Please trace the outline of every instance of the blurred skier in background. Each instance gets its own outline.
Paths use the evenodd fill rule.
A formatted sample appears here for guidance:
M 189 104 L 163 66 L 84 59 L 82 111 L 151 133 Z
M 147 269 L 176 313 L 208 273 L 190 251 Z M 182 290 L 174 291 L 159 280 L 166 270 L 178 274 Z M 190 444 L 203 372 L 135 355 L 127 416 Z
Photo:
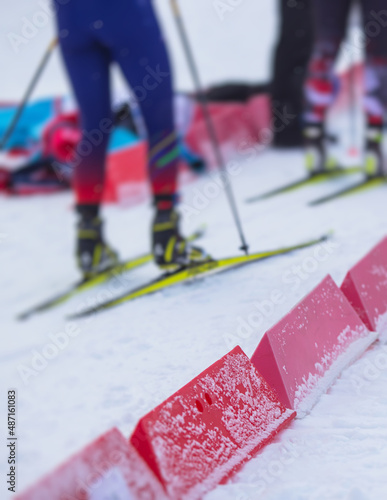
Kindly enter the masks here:
M 332 104 L 339 91 L 339 81 L 334 72 L 334 67 L 341 45 L 345 38 L 351 9 L 357 1 L 349 0 L 314 0 L 314 18 L 315 42 L 305 89 L 306 107 L 304 116 L 305 122 L 304 132 L 307 152 L 307 167 L 312 174 L 336 167 L 327 154 L 327 146 L 329 142 L 325 129 L 327 111 Z M 368 177 L 378 177 L 386 174 L 386 167 L 382 149 L 383 129 L 387 100 L 387 5 L 385 0 L 359 0 L 361 6 L 365 56 L 364 110 L 367 120 L 365 139 L 364 169 Z
M 179 233 L 179 217 L 176 210 L 179 151 L 173 116 L 173 95 L 171 69 L 164 40 L 150 0 L 79 0 L 66 2 L 56 0 L 58 36 L 63 57 L 81 114 L 82 138 L 80 145 L 83 149 L 81 160 L 75 165 L 74 186 L 76 197 L 76 208 L 79 218 L 77 236 L 77 255 L 79 266 L 85 279 L 116 264 L 119 257 L 104 240 L 100 208 L 104 184 L 105 162 L 109 136 L 113 126 L 110 98 L 109 69 L 113 61 L 118 64 L 137 98 L 148 135 L 149 151 L 149 174 L 154 198 L 155 214 L 152 226 L 152 249 L 156 263 L 163 268 L 172 269 L 193 261 L 206 259 L 205 253 L 200 249 L 191 246 Z M 130 239 L 130 227 L 127 233 Z
M 312 13 L 312 0 L 280 0 L 279 6 L 280 10 L 280 36 L 277 45 L 274 60 L 273 76 L 271 89 L 273 118 L 278 118 L 282 124 L 274 129 L 273 146 L 278 147 L 299 147 L 303 146 L 302 115 L 304 102 L 303 95 L 303 87 L 312 50 L 313 38 Z M 280 120 L 285 116 L 291 116 L 288 120 Z

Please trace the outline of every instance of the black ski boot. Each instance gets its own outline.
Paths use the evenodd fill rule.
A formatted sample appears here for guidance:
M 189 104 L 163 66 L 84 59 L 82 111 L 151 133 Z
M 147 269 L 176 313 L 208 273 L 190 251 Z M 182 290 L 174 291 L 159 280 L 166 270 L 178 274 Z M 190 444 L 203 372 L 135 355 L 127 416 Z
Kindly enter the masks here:
M 333 171 L 338 169 L 337 162 L 328 156 L 328 145 L 337 143 L 337 138 L 334 136 L 327 135 L 324 129 L 324 125 L 321 123 L 307 123 L 304 128 L 304 141 L 306 156 L 306 166 L 308 171 L 311 176 L 327 172 Z
M 180 235 L 179 228 L 179 215 L 172 206 L 165 208 L 165 202 L 156 199 L 156 212 L 152 226 L 152 251 L 155 262 L 160 268 L 170 271 L 196 263 L 205 262 L 210 260 L 209 256 L 200 248 L 191 245 L 189 241 Z M 159 207 L 163 205 L 163 209 Z
M 378 177 L 386 177 L 383 153 L 382 149 L 383 137 L 383 127 L 380 125 L 368 125 L 366 133 L 365 162 L 364 166 L 366 175 L 370 179 Z
M 326 168 L 326 149 L 324 129 L 323 124 L 318 123 L 314 124 L 311 123 L 306 125 L 304 129 L 305 148 L 306 158 L 306 167 L 310 175 L 312 175 L 324 172 Z
M 105 242 L 102 235 L 102 222 L 98 215 L 98 206 L 90 205 L 78 205 L 77 210 L 80 216 L 77 227 L 77 242 L 76 255 L 79 268 L 83 275 L 84 279 L 89 279 L 98 274 L 113 267 L 118 264 L 118 256 Z

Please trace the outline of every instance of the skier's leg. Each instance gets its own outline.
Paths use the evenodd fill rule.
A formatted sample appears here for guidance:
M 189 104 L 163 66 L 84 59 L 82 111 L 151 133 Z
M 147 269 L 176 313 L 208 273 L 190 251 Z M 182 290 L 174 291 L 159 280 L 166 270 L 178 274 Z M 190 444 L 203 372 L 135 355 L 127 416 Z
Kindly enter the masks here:
M 385 0 L 362 0 L 363 22 L 366 58 L 365 63 L 365 85 L 364 108 L 367 119 L 367 124 L 365 146 L 365 168 L 368 176 L 387 175 L 386 162 L 383 153 L 383 128 L 387 106 L 387 12 Z
M 314 19 L 315 39 L 312 57 L 309 64 L 307 80 L 305 86 L 304 132 L 307 151 L 307 168 L 313 172 L 322 171 L 329 167 L 326 153 L 324 123 L 327 111 L 333 102 L 338 92 L 338 80 L 334 72 L 334 65 L 342 42 L 346 34 L 346 29 L 352 0 L 315 0 L 313 13 Z
M 117 34 L 121 42 L 113 49 L 114 59 L 118 62 L 136 97 L 140 106 L 147 131 L 149 144 L 149 175 L 156 207 L 156 214 L 153 226 L 153 250 L 156 262 L 163 267 L 173 267 L 194 260 L 200 260 L 205 256 L 202 251 L 189 245 L 179 232 L 179 218 L 174 208 L 177 201 L 177 180 L 180 151 L 175 130 L 173 104 L 172 73 L 166 48 L 160 29 L 150 2 L 146 0 L 140 4 L 133 4 L 130 9 L 130 26 L 126 26 L 125 34 Z
M 109 90 L 109 70 L 110 56 L 108 50 L 96 42 L 88 33 L 86 28 L 82 33 L 82 22 L 79 18 L 75 18 L 74 26 L 68 24 L 69 20 L 67 5 L 59 8 L 59 13 L 66 17 L 65 30 L 61 24 L 61 19 L 59 14 L 60 44 L 65 64 L 81 114 L 82 138 L 76 149 L 73 159 L 74 173 L 74 186 L 79 217 L 77 240 L 77 253 L 78 263 L 85 279 L 117 263 L 117 256 L 104 241 L 102 234 L 102 222 L 99 216 L 99 207 L 102 199 L 103 191 L 107 145 L 112 127 L 112 121 Z M 76 2 L 70 2 L 68 6 L 76 8 Z
M 302 145 L 302 122 L 301 117 L 303 106 L 303 88 L 308 63 L 311 53 L 313 41 L 312 9 L 314 0 L 299 0 L 292 2 L 285 0 L 279 0 L 279 5 L 281 22 L 280 35 L 276 49 L 273 65 L 273 77 L 271 88 L 273 118 L 277 123 L 274 131 L 273 144 L 278 147 L 293 147 Z M 284 122 L 281 118 L 284 114 L 294 116 L 288 121 Z
M 305 117 L 308 122 L 323 122 L 327 109 L 333 102 L 337 89 L 337 80 L 334 73 L 334 65 L 342 42 L 345 36 L 351 0 L 315 0 L 313 13 L 315 34 L 315 38 L 312 55 L 309 65 L 308 72 L 308 76 L 305 88 L 305 96 L 306 104 Z
M 177 180 L 179 156 L 179 151 L 174 123 L 172 77 L 170 64 L 166 49 L 161 33 L 157 24 L 150 24 L 142 32 L 137 40 L 130 40 L 131 45 L 136 45 L 130 49 L 131 57 L 124 55 L 120 49 L 115 57 L 131 87 L 139 103 L 147 131 L 149 146 L 149 174 L 153 193 L 155 197 L 162 196 L 175 196 L 177 188 Z M 136 11 L 137 15 L 151 15 L 148 10 L 144 8 L 144 13 Z
M 62 51 L 63 57 L 81 115 L 82 138 L 76 149 L 73 160 L 74 170 L 74 187 L 78 204 L 99 204 L 102 200 L 105 170 L 105 162 L 108 142 L 112 127 L 112 119 L 109 88 L 109 55 L 105 48 L 91 45 L 87 47 L 73 48 L 69 49 L 62 45 Z

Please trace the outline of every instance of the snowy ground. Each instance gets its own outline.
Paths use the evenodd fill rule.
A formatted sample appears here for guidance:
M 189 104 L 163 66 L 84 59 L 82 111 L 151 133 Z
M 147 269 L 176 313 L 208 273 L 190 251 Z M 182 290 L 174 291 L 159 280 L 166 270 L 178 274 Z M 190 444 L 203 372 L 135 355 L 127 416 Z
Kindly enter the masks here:
M 337 187 L 337 183 L 330 186 L 320 186 L 257 205 L 240 204 L 251 249 L 260 250 L 293 243 L 335 229 L 334 245 L 328 261 L 311 265 L 312 249 L 263 263 L 139 300 L 98 316 L 89 322 L 66 323 L 63 316 L 87 301 L 86 296 L 74 300 L 65 306 L 24 323 L 14 322 L 16 313 L 64 287 L 77 278 L 72 257 L 73 221 L 70 196 L 0 200 L 1 228 L 2 291 L 1 301 L 3 341 L 1 370 L 2 392 L 4 399 L 6 387 L 18 387 L 19 488 L 23 488 L 105 430 L 116 425 L 128 436 L 139 418 L 237 344 L 251 355 L 265 331 L 278 320 L 329 272 L 340 283 L 348 269 L 387 232 L 387 217 L 383 209 L 386 193 L 384 189 L 316 209 L 306 208 L 306 201 Z M 387 371 L 375 360 L 379 353 L 387 354 L 381 347 L 375 347 L 343 375 L 330 392 L 325 395 L 310 415 L 280 435 L 275 444 L 246 466 L 234 482 L 208 495 L 212 499 L 373 499 L 383 499 L 387 486 L 385 472 L 387 457 L 386 451 Z M 234 180 L 238 200 L 303 174 L 301 154 L 267 152 L 250 164 L 244 165 L 242 173 Z M 135 255 L 148 249 L 148 229 L 151 212 L 147 204 L 130 210 L 106 208 L 108 234 L 123 256 Z M 197 215 L 186 221 L 186 231 L 206 222 L 208 229 L 202 243 L 213 255 L 222 256 L 237 253 L 238 241 L 222 193 Z M 74 327 L 80 333 L 35 375 L 23 382 L 19 371 L 29 366 L 52 340 L 51 336 L 63 332 Z M 237 333 L 241 318 L 245 319 L 277 289 L 283 292 L 286 300 L 270 310 L 259 328 L 253 328 L 248 338 Z M 125 286 L 130 289 L 158 272 L 150 266 L 128 276 Z M 209 180 L 204 180 L 185 189 L 185 203 L 190 204 L 198 189 L 203 192 Z M 304 279 L 288 281 L 296 265 L 304 268 Z
M 329 272 L 339 284 L 349 268 L 387 233 L 386 188 L 317 208 L 307 208 L 306 202 L 356 180 L 344 179 L 254 205 L 243 204 L 243 199 L 304 175 L 302 153 L 266 152 L 242 165 L 241 173 L 233 180 L 251 250 L 261 250 L 294 243 L 335 229 L 331 257 L 313 266 L 313 249 L 306 250 L 142 299 L 97 316 L 89 322 L 66 323 L 63 316 L 86 302 L 94 293 L 77 298 L 60 308 L 20 324 L 14 320 L 16 313 L 62 289 L 78 278 L 73 259 L 74 219 L 69 195 L 0 200 L 1 318 L 3 337 L 1 355 L 1 422 L 5 431 L 5 390 L 15 386 L 18 391 L 18 487 L 19 491 L 115 424 L 128 436 L 139 418 L 239 343 L 250 356 L 266 331 Z M 293 423 L 271 446 L 244 467 L 234 481 L 208 494 L 208 500 L 382 500 L 386 498 L 387 434 L 387 349 L 377 345 L 346 371 L 306 418 Z M 253 0 L 244 0 L 223 23 L 217 17 L 210 2 L 182 0 L 183 10 L 192 22 L 191 30 L 203 64 L 206 83 L 228 75 L 255 80 L 266 79 L 275 23 L 273 9 Z M 125 258 L 148 250 L 150 206 L 144 205 L 127 210 L 112 206 L 105 210 L 108 237 Z M 184 220 L 186 233 L 205 222 L 208 231 L 201 243 L 216 257 L 236 254 L 239 242 L 222 192 L 197 214 Z M 51 33 L 44 27 L 17 58 L 2 36 L 1 63 L 9 66 L 11 77 L 0 98 L 18 98 Z M 79 333 L 38 372 L 23 381 L 19 370 L 31 366 L 53 340 L 68 329 Z M 281 290 L 285 297 L 283 303 L 272 307 L 249 336 L 238 334 L 239 323 L 271 297 L 274 290 Z M 2 34 L 16 30 L 21 17 L 32 15 L 39 2 L 17 0 L 6 6 L 10 14 L 2 22 Z M 38 93 L 45 94 L 66 90 L 59 63 L 54 62 Z M 178 69 L 179 85 L 184 88 L 189 80 L 180 58 L 165 4 L 157 3 L 162 10 Z M 151 265 L 128 276 L 122 287 L 132 288 L 158 273 Z M 255 18 L 260 20 L 261 33 L 252 29 L 260 41 L 256 54 L 246 42 L 246 23 Z M 199 193 L 208 190 L 208 178 L 184 189 L 184 203 L 192 207 Z M 225 75 L 231 32 L 239 41 L 231 45 L 240 66 Z M 208 47 L 208 27 L 217 29 L 221 42 Z M 295 272 L 295 266 L 303 267 L 303 279 L 289 281 Z M 5 470 L 5 444 L 0 456 L 1 471 Z M 2 498 L 7 498 L 3 480 L 1 486 Z M 217 65 L 209 64 L 216 54 Z

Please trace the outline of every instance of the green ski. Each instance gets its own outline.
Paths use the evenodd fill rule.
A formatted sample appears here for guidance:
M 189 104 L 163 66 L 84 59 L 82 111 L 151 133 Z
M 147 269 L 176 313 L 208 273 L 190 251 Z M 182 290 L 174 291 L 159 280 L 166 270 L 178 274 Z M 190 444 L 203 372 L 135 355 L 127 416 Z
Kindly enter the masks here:
M 191 280 L 200 276 L 206 276 L 235 269 L 244 265 L 281 255 L 287 254 L 291 252 L 313 246 L 328 240 L 329 234 L 322 237 L 305 242 L 296 245 L 274 250 L 247 255 L 238 256 L 216 260 L 210 260 L 206 262 L 192 265 L 170 273 L 167 273 L 145 285 L 141 286 L 122 295 L 114 299 L 99 304 L 91 308 L 70 316 L 69 319 L 76 319 L 88 316 L 124 303 Z

